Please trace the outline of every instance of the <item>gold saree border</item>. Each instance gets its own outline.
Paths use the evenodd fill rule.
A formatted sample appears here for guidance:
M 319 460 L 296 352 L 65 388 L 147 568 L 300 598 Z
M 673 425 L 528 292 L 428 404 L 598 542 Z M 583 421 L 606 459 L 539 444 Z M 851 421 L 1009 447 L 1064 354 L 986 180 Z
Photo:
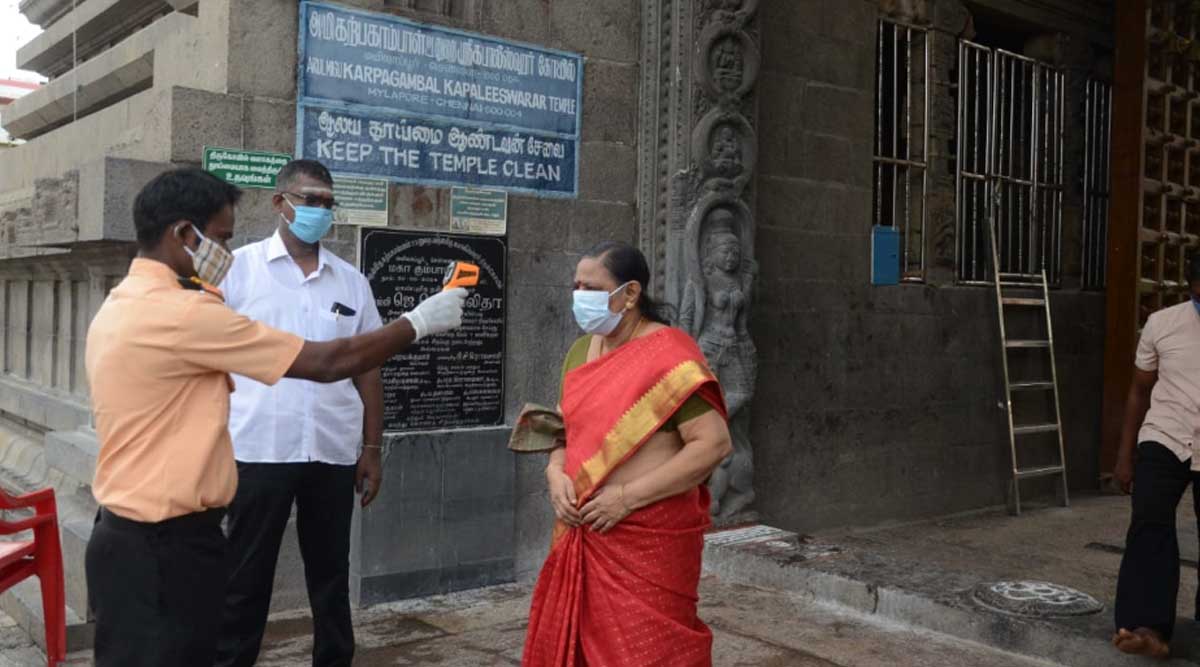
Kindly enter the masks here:
M 716 379 L 706 365 L 694 359 L 690 359 L 681 363 L 669 372 L 629 408 L 606 435 L 601 449 L 584 462 L 574 481 L 577 497 L 582 503 L 587 494 L 630 454 L 644 443 L 701 385 Z

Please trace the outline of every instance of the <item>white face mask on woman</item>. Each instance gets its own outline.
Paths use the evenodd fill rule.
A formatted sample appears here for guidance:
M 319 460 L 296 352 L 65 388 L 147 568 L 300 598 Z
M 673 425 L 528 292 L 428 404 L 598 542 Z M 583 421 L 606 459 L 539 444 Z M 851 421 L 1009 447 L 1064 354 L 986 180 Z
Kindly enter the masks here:
M 626 282 L 611 292 L 606 292 L 602 290 L 576 290 L 573 294 L 573 312 L 577 323 L 584 332 L 595 335 L 607 336 L 617 327 L 621 320 L 623 313 L 619 312 L 613 313 L 609 307 L 609 303 L 613 297 L 632 283 Z

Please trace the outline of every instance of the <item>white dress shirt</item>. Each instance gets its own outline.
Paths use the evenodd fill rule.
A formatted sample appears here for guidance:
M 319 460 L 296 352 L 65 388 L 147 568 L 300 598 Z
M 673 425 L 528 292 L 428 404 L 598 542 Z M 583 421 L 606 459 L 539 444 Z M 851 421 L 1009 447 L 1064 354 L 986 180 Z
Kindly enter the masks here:
M 1143 371 L 1157 372 L 1157 380 L 1153 387 L 1150 406 L 1138 435 L 1138 443 L 1150 441 L 1161 444 L 1173 452 L 1181 462 L 1191 458 L 1190 468 L 1194 471 L 1200 470 L 1200 457 L 1194 455 L 1200 418 L 1200 315 L 1190 300 L 1152 313 L 1143 329 L 1137 350 L 1135 365 Z
M 220 286 L 230 307 L 252 319 L 312 341 L 324 341 L 368 332 L 383 326 L 367 279 L 352 265 L 321 247 L 318 256 L 318 269 L 307 277 L 287 252 L 278 231 L 271 238 L 236 249 L 232 267 Z M 357 462 L 363 432 L 363 403 L 351 379 L 326 384 L 286 377 L 271 387 L 243 376 L 233 375 L 236 388 L 230 399 L 229 428 L 237 461 L 263 463 L 319 462 L 351 466 Z M 351 315 L 333 313 L 334 302 L 355 312 Z

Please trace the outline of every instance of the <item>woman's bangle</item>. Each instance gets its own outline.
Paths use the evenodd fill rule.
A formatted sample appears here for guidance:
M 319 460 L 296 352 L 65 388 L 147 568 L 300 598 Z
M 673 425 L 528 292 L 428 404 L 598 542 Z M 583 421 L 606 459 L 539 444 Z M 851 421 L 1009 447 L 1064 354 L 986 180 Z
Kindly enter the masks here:
M 368 449 L 383 450 L 383 445 L 370 445 L 364 444 L 362 449 Z
M 627 514 L 634 512 L 628 505 L 625 499 L 625 484 L 621 484 L 619 488 L 619 500 L 622 507 Z

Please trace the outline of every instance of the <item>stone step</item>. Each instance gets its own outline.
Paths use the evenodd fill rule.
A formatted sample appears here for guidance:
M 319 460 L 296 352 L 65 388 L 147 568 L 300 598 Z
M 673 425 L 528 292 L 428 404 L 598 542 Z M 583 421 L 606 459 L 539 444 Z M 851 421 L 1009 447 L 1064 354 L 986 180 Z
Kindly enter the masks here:
M 53 431 L 46 434 L 44 441 L 46 462 L 49 466 L 62 472 L 68 477 L 82 486 L 90 487 L 98 454 L 99 444 L 93 431 L 80 429 L 71 431 Z
M 18 626 L 38 645 L 41 650 L 45 651 L 45 634 L 39 581 L 34 577 L 21 582 L 0 596 L 0 609 L 14 619 Z M 71 652 L 91 648 L 94 637 L 94 624 L 84 621 L 69 604 L 66 616 L 67 651 Z
M 89 425 L 91 416 L 87 400 L 79 397 L 49 390 L 32 382 L 4 374 L 0 379 L 0 410 L 49 430 L 69 430 Z M 62 189 L 73 188 L 75 180 L 61 182 L 46 178 L 45 190 L 35 191 L 34 196 L 49 196 L 53 191 L 61 195 Z M 52 298 L 52 291 L 34 297 Z
M 788 592 L 894 623 L 927 630 L 1070 667 L 1127 664 L 1106 639 L 1112 634 L 1111 615 L 1093 611 L 1103 606 L 1095 600 L 1086 615 L 1036 615 L 996 609 L 979 595 L 982 590 L 1003 585 L 1053 587 L 1043 582 L 986 582 L 977 575 L 947 572 L 914 563 L 889 561 L 882 546 L 879 553 L 860 557 L 861 563 L 845 568 L 833 566 L 846 556 L 840 546 L 807 537 L 793 543 L 794 534 L 767 526 L 742 527 L 742 535 L 724 535 L 719 531 L 707 535 L 703 559 L 704 572 L 728 582 Z M 1200 667 L 1200 631 L 1189 624 L 1178 624 L 1170 665 Z
M 0 480 L 6 481 L 5 486 L 12 491 L 18 491 L 33 488 L 33 485 L 47 480 L 47 470 L 44 458 L 44 449 L 36 434 L 15 431 L 5 428 L 4 422 L 0 422 Z M 0 385 L 0 394 L 4 394 L 4 388 Z
M 90 491 L 91 478 L 98 447 L 93 433 L 85 428 L 80 430 L 54 431 L 45 434 L 40 443 L 32 440 L 9 442 L 4 455 L 0 459 L 0 483 L 13 493 L 22 493 L 48 487 L 55 489 L 63 557 L 64 580 L 69 623 L 68 638 L 70 651 L 91 647 L 91 633 L 87 620 L 87 594 L 84 557 L 96 507 Z M 31 581 L 22 584 L 0 599 L 0 606 L 18 621 L 18 625 L 41 646 L 44 641 L 39 583 Z

